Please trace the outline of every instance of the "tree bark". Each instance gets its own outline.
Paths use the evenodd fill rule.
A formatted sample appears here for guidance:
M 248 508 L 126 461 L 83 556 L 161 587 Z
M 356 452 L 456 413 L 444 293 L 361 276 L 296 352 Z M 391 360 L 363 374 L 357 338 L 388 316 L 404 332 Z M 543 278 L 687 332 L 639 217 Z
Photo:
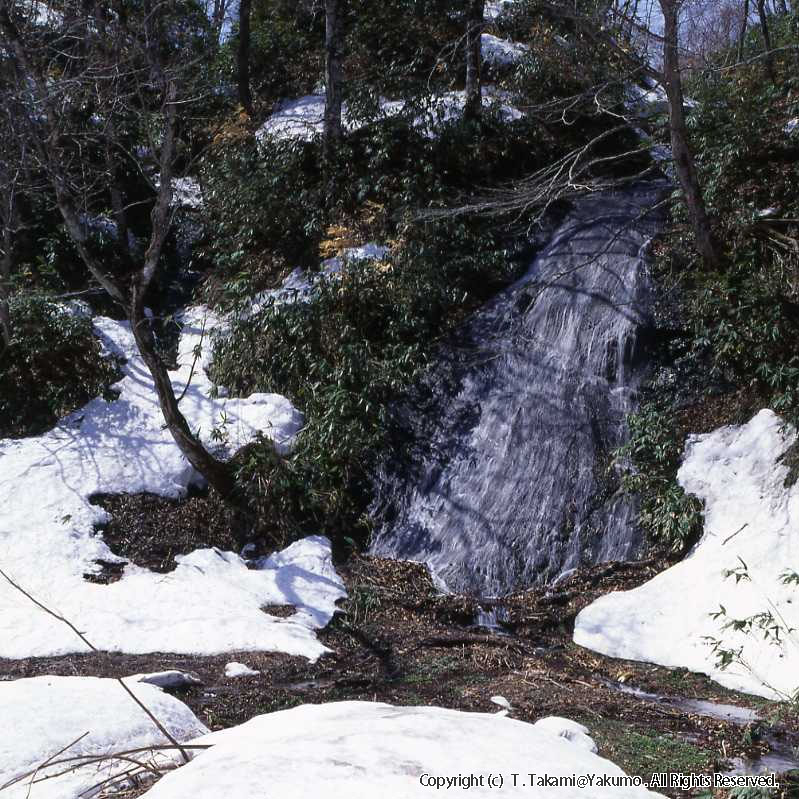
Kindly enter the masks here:
M 669 120 L 672 154 L 675 168 L 684 196 L 697 247 L 706 268 L 711 269 L 718 268 L 721 262 L 721 255 L 708 218 L 687 133 L 678 52 L 678 0 L 659 0 L 664 19 L 664 82 L 669 105 Z
M 484 25 L 485 0 L 469 0 L 467 16 L 466 45 L 466 72 L 464 118 L 468 120 L 478 120 L 482 113 L 482 83 L 481 78 L 482 66 L 481 37 Z
M 12 325 L 10 316 L 9 299 L 9 285 L 11 273 L 11 266 L 12 260 L 10 235 L 7 228 L 4 232 L 4 237 L 2 258 L 0 261 L 0 337 L 5 348 L 10 346 L 12 335 Z
M 2 253 L 0 259 L 0 338 L 5 347 L 10 346 L 12 335 L 12 324 L 10 314 L 9 300 L 11 285 L 11 279 L 15 257 L 15 235 L 19 234 L 20 226 L 17 205 L 15 179 L 0 165 L 0 180 L 4 184 L 0 210 L 0 224 L 2 224 Z
M 143 298 L 135 296 L 128 312 L 128 317 L 138 350 L 152 378 L 163 417 L 170 434 L 184 456 L 189 462 L 223 498 L 229 498 L 233 493 L 235 486 L 233 475 L 228 465 L 214 457 L 191 431 L 185 418 L 179 408 L 169 373 L 157 352 L 149 320 L 143 312 Z
M 251 7 L 251 0 L 240 0 L 239 11 L 239 36 L 237 56 L 237 77 L 239 101 L 249 116 L 253 116 L 253 101 L 251 92 L 250 81 Z
M 743 18 L 741 23 L 741 27 L 738 42 L 737 61 L 742 62 L 743 60 L 744 48 L 746 31 L 747 31 L 750 4 L 750 0 L 744 0 Z
M 325 0 L 325 68 L 326 96 L 323 137 L 325 162 L 330 162 L 342 136 L 342 85 L 343 77 L 342 64 L 343 34 L 342 13 L 344 0 Z
M 125 310 L 138 350 L 150 373 L 167 428 L 184 456 L 223 497 L 229 497 L 234 490 L 234 480 L 228 465 L 215 458 L 192 432 L 179 407 L 167 368 L 158 354 L 149 321 L 144 314 L 144 300 L 159 266 L 161 255 L 172 222 L 172 179 L 177 147 L 178 108 L 179 104 L 177 78 L 162 64 L 163 42 L 156 36 L 145 35 L 149 72 L 147 85 L 158 84 L 162 104 L 159 110 L 163 123 L 160 133 L 160 184 L 151 215 L 150 241 L 142 261 L 127 283 L 109 273 L 102 262 L 92 253 L 85 224 L 77 210 L 75 191 L 62 161 L 58 143 L 62 129 L 62 110 L 58 103 L 59 92 L 50 92 L 45 75 L 40 66 L 29 54 L 26 43 L 4 7 L 0 4 L 0 42 L 14 53 L 19 71 L 18 81 L 26 93 L 31 92 L 44 112 L 43 122 L 28 129 L 45 169 L 67 232 L 87 270 L 116 302 Z M 116 211 L 124 217 L 123 197 L 112 199 Z M 89 66 L 88 91 L 95 92 L 91 70 L 96 64 Z M 107 126 L 108 133 L 114 138 L 113 127 Z M 72 79 L 75 85 L 80 87 L 80 80 Z M 77 194 L 78 202 L 86 196 Z
M 761 27 L 761 33 L 763 38 L 765 51 L 765 56 L 764 60 L 767 74 L 772 83 L 776 83 L 776 77 L 774 60 L 772 52 L 772 42 L 770 34 L 769 24 L 765 4 L 765 0 L 757 0 L 757 5 L 758 15 Z

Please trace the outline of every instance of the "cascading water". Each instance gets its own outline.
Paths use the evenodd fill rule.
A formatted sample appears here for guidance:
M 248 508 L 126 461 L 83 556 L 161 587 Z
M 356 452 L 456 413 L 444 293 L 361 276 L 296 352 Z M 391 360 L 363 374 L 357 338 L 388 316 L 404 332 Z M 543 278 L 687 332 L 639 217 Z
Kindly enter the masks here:
M 495 596 L 552 579 L 578 564 L 634 558 L 642 546 L 633 502 L 618 491 L 608 455 L 624 441 L 626 421 L 646 369 L 641 333 L 650 327 L 650 290 L 645 264 L 645 246 L 659 228 L 658 215 L 649 211 L 663 195 L 663 183 L 646 183 L 615 193 L 594 194 L 578 199 L 524 276 L 465 322 L 408 403 L 397 411 L 404 436 L 415 442 L 412 467 L 398 459 L 385 464 L 378 478 L 373 513 L 379 524 L 372 545 L 373 554 L 425 562 L 449 590 Z

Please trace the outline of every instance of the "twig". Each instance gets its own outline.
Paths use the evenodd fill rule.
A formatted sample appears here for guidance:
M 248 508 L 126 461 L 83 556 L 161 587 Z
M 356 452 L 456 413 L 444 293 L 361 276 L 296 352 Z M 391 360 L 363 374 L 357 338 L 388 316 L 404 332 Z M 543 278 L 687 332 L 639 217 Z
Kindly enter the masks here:
M 0 568 L 0 574 L 10 585 L 21 593 L 38 607 L 49 615 L 68 626 L 90 650 L 96 653 L 100 652 L 72 622 L 52 610 L 39 601 L 13 580 L 4 570 Z M 116 680 L 123 689 L 138 706 L 143 710 L 153 723 L 169 742 L 178 749 L 186 764 L 190 759 L 184 748 L 135 694 L 121 678 L 117 677 Z
M 748 527 L 748 523 L 744 523 L 738 530 L 726 538 L 722 543 L 722 545 L 726 545 L 729 541 L 741 532 L 747 527 Z

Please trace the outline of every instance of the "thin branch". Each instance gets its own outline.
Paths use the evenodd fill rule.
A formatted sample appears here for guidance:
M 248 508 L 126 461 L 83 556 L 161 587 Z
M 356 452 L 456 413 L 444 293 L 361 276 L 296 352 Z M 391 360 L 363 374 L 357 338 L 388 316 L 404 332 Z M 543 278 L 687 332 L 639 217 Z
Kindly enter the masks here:
M 14 588 L 47 614 L 66 625 L 90 650 L 96 653 L 100 652 L 72 622 L 49 608 L 33 596 L 10 577 L 1 567 L 0 575 Z M 122 678 L 114 678 L 129 696 L 146 714 L 168 741 L 180 751 L 185 763 L 188 763 L 190 759 L 185 749 L 135 694 L 129 687 Z

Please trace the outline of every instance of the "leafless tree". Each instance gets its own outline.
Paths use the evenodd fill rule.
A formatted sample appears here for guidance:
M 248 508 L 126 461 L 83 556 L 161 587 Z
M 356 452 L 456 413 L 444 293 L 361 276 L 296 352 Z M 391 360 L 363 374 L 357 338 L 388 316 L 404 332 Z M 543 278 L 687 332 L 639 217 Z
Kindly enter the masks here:
M 0 240 L 0 336 L 5 347 L 11 345 L 12 329 L 9 302 L 11 283 L 15 262 L 16 241 L 21 228 L 18 204 L 18 194 L 21 175 L 19 170 L 6 155 L 4 142 L 0 142 L 0 225 L 2 236 Z
M 485 24 L 485 0 L 468 0 L 465 42 L 466 50 L 466 72 L 464 118 L 474 120 L 480 118 L 482 110 L 482 82 L 481 78 L 482 66 L 481 39 Z
M 237 80 L 239 101 L 249 115 L 253 115 L 253 102 L 250 84 L 251 13 L 252 5 L 251 0 L 240 0 L 239 9 L 239 36 L 237 54 Z
M 774 58 L 772 52 L 772 43 L 768 16 L 765 5 L 765 0 L 757 0 L 757 10 L 765 51 L 765 56 L 764 58 L 767 74 L 772 83 L 776 83 L 776 75 Z
M 680 68 L 678 26 L 681 0 L 659 0 L 664 20 L 663 81 L 669 105 L 669 124 L 672 154 L 675 170 L 682 189 L 697 248 L 706 268 L 717 268 L 721 261 L 721 255 L 707 214 L 687 131 L 681 73 Z
M 215 35 L 217 42 L 220 37 L 231 8 L 234 5 L 233 0 L 207 0 L 204 4 L 206 12 L 211 22 L 212 29 Z
M 34 24 L 23 13 L 21 3 L 0 2 L 0 51 L 12 78 L 3 89 L 3 104 L 13 103 L 24 109 L 18 121 L 19 151 L 27 154 L 29 172 L 41 174 L 85 269 L 125 312 L 140 354 L 151 375 L 166 425 L 184 456 L 224 497 L 232 492 L 233 480 L 228 468 L 205 448 L 180 411 L 167 368 L 158 352 L 152 325 L 145 313 L 145 301 L 161 266 L 161 257 L 173 218 L 172 187 L 179 155 L 179 129 L 200 98 L 192 81 L 198 70 L 191 57 L 199 20 L 189 18 L 189 4 L 148 0 L 132 6 L 119 0 L 107 3 L 67 0 L 60 5 L 57 21 L 48 27 Z M 116 225 L 117 257 L 109 261 L 98 253 L 91 236 L 91 219 L 109 208 Z M 139 235 L 146 240 L 140 251 L 128 241 L 137 214 Z
M 342 136 L 343 71 L 342 67 L 343 49 L 343 16 L 346 0 L 325 0 L 325 82 L 326 100 L 324 116 L 323 135 L 325 159 L 328 164 Z
M 748 24 L 750 0 L 744 0 L 744 8 L 742 17 L 738 42 L 737 58 L 739 62 L 743 60 L 743 56 L 746 34 Z

